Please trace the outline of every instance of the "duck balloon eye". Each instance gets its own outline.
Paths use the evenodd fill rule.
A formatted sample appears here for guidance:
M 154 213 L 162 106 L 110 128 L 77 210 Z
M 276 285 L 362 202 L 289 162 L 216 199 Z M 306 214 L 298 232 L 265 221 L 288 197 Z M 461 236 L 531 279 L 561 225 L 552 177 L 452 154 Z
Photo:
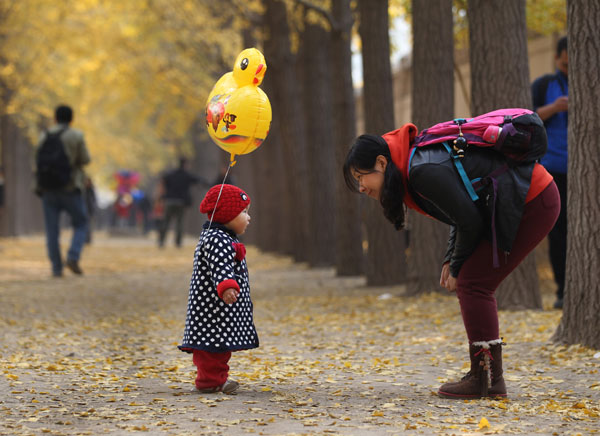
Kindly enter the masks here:
M 249 62 L 248 58 L 244 58 L 241 62 L 240 67 L 243 71 L 244 70 L 248 67 Z

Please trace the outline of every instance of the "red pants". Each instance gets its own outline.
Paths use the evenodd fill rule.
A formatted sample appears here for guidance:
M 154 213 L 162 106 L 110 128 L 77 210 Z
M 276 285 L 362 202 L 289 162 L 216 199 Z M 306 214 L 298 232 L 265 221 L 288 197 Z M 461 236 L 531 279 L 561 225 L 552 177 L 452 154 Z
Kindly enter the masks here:
M 210 352 L 199 350 L 193 350 L 193 362 L 197 369 L 197 376 L 195 382 L 196 387 L 199 389 L 215 387 L 223 385 L 227 381 L 229 368 L 228 363 L 231 356 L 231 352 Z
M 553 181 L 548 187 L 532 200 L 525 205 L 521 222 L 510 254 L 505 257 L 503 253 L 499 253 L 500 267 L 494 269 L 493 264 L 491 243 L 486 240 L 482 241 L 471 256 L 464 262 L 457 279 L 457 294 L 460 303 L 461 311 L 469 342 L 488 341 L 499 339 L 499 331 L 497 306 L 494 294 L 497 287 L 544 238 L 554 226 L 560 211 L 560 197 L 556 186 Z

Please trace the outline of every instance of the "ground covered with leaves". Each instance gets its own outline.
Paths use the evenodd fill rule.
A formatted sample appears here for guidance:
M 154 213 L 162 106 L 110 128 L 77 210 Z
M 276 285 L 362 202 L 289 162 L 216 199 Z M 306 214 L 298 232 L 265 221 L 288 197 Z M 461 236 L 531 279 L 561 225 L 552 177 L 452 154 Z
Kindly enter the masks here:
M 466 340 L 455 296 L 446 293 L 407 298 L 402 287 L 366 288 L 362 278 L 336 278 L 332 269 L 312 270 L 281 257 L 264 254 L 250 247 L 247 255 L 260 349 L 233 353 L 230 376 L 242 383 L 237 395 L 212 394 L 202 395 L 191 392 L 195 373 L 190 356 L 176 349 L 183 332 L 194 242 L 190 238 L 182 249 L 157 249 L 152 239 L 98 237 L 84 252 L 82 277 L 51 278 L 42 236 L 0 240 L 0 435 L 77 434 L 267 435 L 522 434 L 570 435 L 600 433 L 600 353 L 583 347 L 554 345 L 550 340 L 562 313 L 551 309 L 553 295 L 548 273 L 543 280 L 544 311 L 501 312 L 501 330 L 506 343 L 504 359 L 509 398 L 505 400 L 456 401 L 438 398 L 435 393 L 441 383 L 459 378 L 468 369 Z

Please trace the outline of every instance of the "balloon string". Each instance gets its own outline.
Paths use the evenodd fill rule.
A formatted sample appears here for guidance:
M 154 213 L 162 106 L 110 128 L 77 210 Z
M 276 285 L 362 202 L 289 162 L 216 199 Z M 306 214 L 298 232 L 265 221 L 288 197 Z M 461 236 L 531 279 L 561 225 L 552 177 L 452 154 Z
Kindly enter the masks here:
M 235 162 L 230 162 L 222 182 L 221 185 L 217 199 L 210 218 L 209 225 L 207 229 L 207 232 L 211 228 L 215 212 L 222 193 L 226 179 L 231 168 Z

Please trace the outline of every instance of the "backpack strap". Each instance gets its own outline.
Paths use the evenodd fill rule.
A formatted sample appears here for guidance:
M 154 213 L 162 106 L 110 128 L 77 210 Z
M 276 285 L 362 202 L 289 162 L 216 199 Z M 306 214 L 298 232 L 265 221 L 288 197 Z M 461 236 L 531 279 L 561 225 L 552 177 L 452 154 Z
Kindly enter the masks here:
M 476 201 L 480 198 L 475 191 L 470 179 L 468 177 L 461 162 L 460 163 L 461 156 L 454 154 L 448 142 L 442 142 L 443 145 L 453 160 L 454 165 L 457 170 L 466 189 L 472 201 Z
M 68 124 L 64 124 L 62 127 L 52 134 L 56 134 L 61 133 L 65 131 L 69 128 L 69 126 Z M 49 132 L 49 129 L 46 129 L 46 132 Z
M 556 76 L 553 74 L 546 74 L 535 81 L 532 86 L 532 100 L 533 106 L 534 112 L 540 107 L 546 104 L 546 94 L 550 81 Z
M 506 164 L 503 165 L 495 170 L 483 178 L 472 181 L 472 186 L 477 190 L 491 183 L 493 187 L 492 194 L 492 203 L 491 222 L 492 238 L 493 264 L 494 268 L 498 268 L 499 264 L 497 244 L 496 226 L 495 217 L 495 210 L 497 195 L 497 190 L 498 186 L 497 179 L 500 175 L 504 174 L 510 167 Z
M 69 125 L 65 126 L 59 130 L 53 133 L 49 133 L 51 132 L 47 129 L 45 131 L 46 136 L 60 137 L 67 129 L 68 131 Z
M 557 73 L 556 76 L 556 78 L 562 93 L 565 96 L 569 95 L 568 94 L 564 81 L 563 76 L 562 78 L 561 74 Z
M 493 264 L 494 268 L 499 268 L 499 263 L 497 245 L 497 241 L 495 215 L 495 210 L 498 184 L 496 179 L 510 168 L 507 164 L 503 165 L 484 177 L 470 180 L 460 160 L 462 157 L 454 153 L 447 141 L 442 143 L 452 158 L 455 167 L 472 201 L 477 201 L 479 198 L 476 191 L 492 183 L 493 188 L 491 202 L 492 200 L 491 223 L 492 236 Z

